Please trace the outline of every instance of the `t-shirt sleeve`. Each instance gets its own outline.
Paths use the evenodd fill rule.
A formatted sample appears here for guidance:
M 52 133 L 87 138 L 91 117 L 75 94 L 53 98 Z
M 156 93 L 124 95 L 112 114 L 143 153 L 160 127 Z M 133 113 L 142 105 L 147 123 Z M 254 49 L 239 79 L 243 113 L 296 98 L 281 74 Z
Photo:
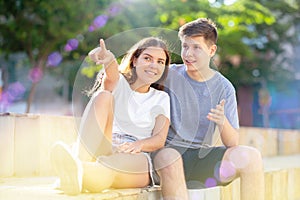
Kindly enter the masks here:
M 228 92 L 225 104 L 225 114 L 230 123 L 234 128 L 238 129 L 239 127 L 239 121 L 238 117 L 237 104 L 235 91 L 233 87 L 233 86 L 228 89 L 229 92 Z
M 152 109 L 151 110 L 151 115 L 155 117 L 155 118 L 159 115 L 163 115 L 169 119 L 170 121 L 170 100 L 169 96 L 166 92 L 160 91 L 155 101 L 152 102 L 154 105 Z
M 168 94 L 166 92 L 164 96 L 165 96 L 165 97 L 162 102 L 163 102 L 162 108 L 163 106 L 163 113 L 161 114 L 165 115 L 170 121 L 170 98 Z
M 128 84 L 125 78 L 122 74 L 119 74 L 119 78 L 117 82 L 115 87 L 112 92 L 113 94 L 120 93 L 118 92 L 124 90 L 124 86 L 125 88 L 127 83 Z

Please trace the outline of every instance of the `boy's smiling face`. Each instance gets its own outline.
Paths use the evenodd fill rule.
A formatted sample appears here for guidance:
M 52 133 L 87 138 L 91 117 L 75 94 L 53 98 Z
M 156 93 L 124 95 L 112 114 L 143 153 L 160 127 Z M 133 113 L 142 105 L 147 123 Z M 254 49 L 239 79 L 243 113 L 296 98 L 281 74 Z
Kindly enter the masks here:
M 209 65 L 211 57 L 215 54 L 217 48 L 216 45 L 208 45 L 203 36 L 194 36 L 192 37 L 185 37 L 181 39 L 181 56 L 184 63 L 187 67 L 187 70 L 191 71 L 200 70 L 204 69 L 209 68 Z

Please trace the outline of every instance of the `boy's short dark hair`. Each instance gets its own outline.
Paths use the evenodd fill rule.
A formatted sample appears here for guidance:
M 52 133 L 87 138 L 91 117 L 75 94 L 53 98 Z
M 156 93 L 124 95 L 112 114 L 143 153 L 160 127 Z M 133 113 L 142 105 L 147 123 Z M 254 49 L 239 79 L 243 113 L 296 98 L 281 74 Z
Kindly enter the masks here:
M 187 37 L 200 36 L 204 37 L 204 38 L 208 43 L 209 45 L 216 44 L 217 42 L 218 35 L 217 32 L 217 28 L 214 22 L 211 20 L 207 18 L 199 18 L 195 20 L 187 23 L 180 27 L 178 35 L 180 39 L 183 39 L 183 37 Z

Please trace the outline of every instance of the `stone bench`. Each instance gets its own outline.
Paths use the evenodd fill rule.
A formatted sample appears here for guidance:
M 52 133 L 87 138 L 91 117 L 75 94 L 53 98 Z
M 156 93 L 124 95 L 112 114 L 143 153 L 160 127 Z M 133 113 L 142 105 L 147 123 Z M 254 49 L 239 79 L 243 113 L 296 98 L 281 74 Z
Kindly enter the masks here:
M 138 188 L 118 190 L 108 190 L 101 193 L 93 194 L 88 193 L 75 196 L 67 196 L 54 188 L 55 176 L 50 165 L 50 160 L 49 155 L 51 146 L 57 141 L 62 140 L 71 145 L 76 139 L 79 119 L 69 116 L 34 115 L 30 114 L 2 114 L 0 117 L 0 199 L 160 199 L 160 188 Z M 240 132 L 240 144 L 252 146 L 256 147 L 263 155 L 265 163 L 266 195 L 266 199 L 289 199 L 293 200 L 300 199 L 300 136 L 300 132 L 292 130 L 265 129 L 249 127 L 241 127 Z M 189 190 L 191 199 L 209 200 L 214 199 L 218 200 L 233 199 L 239 199 L 239 178 L 225 187 L 218 187 L 196 190 Z M 220 144 L 218 137 L 216 137 L 216 145 Z

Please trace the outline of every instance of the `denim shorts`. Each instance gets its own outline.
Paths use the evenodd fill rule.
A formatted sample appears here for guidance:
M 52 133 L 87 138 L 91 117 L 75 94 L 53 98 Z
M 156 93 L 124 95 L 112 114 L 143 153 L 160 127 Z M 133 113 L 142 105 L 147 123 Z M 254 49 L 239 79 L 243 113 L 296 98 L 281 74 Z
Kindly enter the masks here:
M 122 144 L 126 142 L 134 142 L 138 140 L 139 139 L 134 136 L 126 134 L 113 133 L 112 138 L 113 153 L 116 153 L 117 151 L 117 147 Z M 148 167 L 149 173 L 151 180 L 151 186 L 153 186 L 155 185 L 155 181 L 153 181 L 157 178 L 153 176 L 157 176 L 154 172 L 152 160 L 149 153 L 143 152 L 143 153 L 146 157 L 148 161 Z

